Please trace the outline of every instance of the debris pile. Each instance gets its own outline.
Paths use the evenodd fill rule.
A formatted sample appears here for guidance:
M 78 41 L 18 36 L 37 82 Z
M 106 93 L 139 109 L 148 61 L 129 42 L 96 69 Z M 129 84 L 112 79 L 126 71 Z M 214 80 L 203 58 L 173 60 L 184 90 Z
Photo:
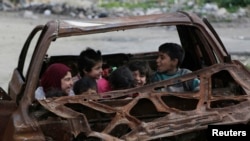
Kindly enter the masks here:
M 92 19 L 90 18 L 113 17 L 125 16 L 142 15 L 146 15 L 158 13 L 162 13 L 171 12 L 179 10 L 183 10 L 196 13 L 196 14 L 204 16 L 205 15 L 210 21 L 214 22 L 227 21 L 225 22 L 236 21 L 240 21 L 244 22 L 248 19 L 249 21 L 250 13 L 250 8 L 240 8 L 237 12 L 233 13 L 228 12 L 225 8 L 220 8 L 217 4 L 213 3 L 207 3 L 202 6 L 200 6 L 193 1 L 181 0 L 173 4 L 166 1 L 162 1 L 157 3 L 154 7 L 148 7 L 147 9 L 143 9 L 139 7 L 130 9 L 123 7 L 119 7 L 105 8 L 101 6 L 103 3 L 107 3 L 108 1 L 103 2 L 102 0 L 42 0 L 21 0 L 17 3 L 11 3 L 10 0 L 0 0 L 0 11 L 27 11 L 31 12 L 35 14 L 43 14 L 47 16 L 52 15 L 61 15 L 74 17 L 79 18 L 85 18 Z

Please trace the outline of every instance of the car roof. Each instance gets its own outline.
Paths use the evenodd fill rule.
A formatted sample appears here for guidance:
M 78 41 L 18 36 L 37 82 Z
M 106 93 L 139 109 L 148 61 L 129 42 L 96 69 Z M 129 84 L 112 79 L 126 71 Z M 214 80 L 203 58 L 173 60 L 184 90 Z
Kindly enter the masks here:
M 145 29 L 148 27 L 172 26 L 184 25 L 193 26 L 198 26 L 199 28 L 206 27 L 201 19 L 196 14 L 192 13 L 188 13 L 179 11 L 179 12 L 159 14 L 148 15 L 138 16 L 125 17 L 107 18 L 77 20 L 57 20 L 49 21 L 46 25 L 50 31 L 47 36 L 54 41 L 59 38 L 68 37 L 76 37 L 82 35 L 94 34 L 101 33 L 105 33 L 115 31 L 123 31 L 131 29 Z M 64 44 L 60 46 L 61 50 L 64 50 L 63 46 L 67 46 Z M 72 52 L 71 55 L 75 55 L 79 53 L 76 52 Z M 112 52 L 105 52 L 104 50 L 103 54 L 110 53 Z M 137 53 L 134 49 L 132 53 Z M 74 48 L 78 48 L 75 45 Z M 68 46 L 64 48 L 66 49 L 68 47 Z M 56 52 L 58 53 L 58 49 Z M 48 41 L 50 40 L 45 40 Z
M 185 24 L 189 25 L 194 24 L 203 24 L 203 22 L 197 16 L 197 15 L 191 13 L 175 12 L 176 13 L 160 14 L 149 15 L 139 16 L 128 17 L 108 18 L 104 18 L 89 20 L 85 20 L 84 22 L 80 21 L 66 20 L 61 20 L 51 21 L 46 24 L 58 24 L 58 27 L 55 27 L 55 31 L 57 31 L 57 37 L 62 37 L 72 35 L 80 35 L 89 34 L 89 32 L 91 32 L 95 33 L 108 31 L 117 30 L 121 30 L 133 28 L 137 28 L 140 25 L 143 29 L 143 27 L 154 26 L 157 24 L 162 25 L 170 25 L 174 23 L 175 23 L 175 25 L 181 24 Z

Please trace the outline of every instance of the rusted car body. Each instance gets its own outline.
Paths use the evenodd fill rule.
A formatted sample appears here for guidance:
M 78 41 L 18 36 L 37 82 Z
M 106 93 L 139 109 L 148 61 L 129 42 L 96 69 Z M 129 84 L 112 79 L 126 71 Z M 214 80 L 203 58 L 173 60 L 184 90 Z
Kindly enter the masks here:
M 136 140 L 159 140 L 164 139 L 173 140 L 177 140 L 183 137 L 187 140 L 191 138 L 195 138 L 195 140 L 206 140 L 206 136 L 205 132 L 208 126 L 212 124 L 249 124 L 250 118 L 250 73 L 241 62 L 231 59 L 230 55 L 208 21 L 197 16 L 191 13 L 179 12 L 173 13 L 131 17 L 111 18 L 96 19 L 91 21 L 88 21 L 89 25 L 83 25 L 81 21 L 77 22 L 58 20 L 50 21 L 45 25 L 39 25 L 31 32 L 24 45 L 19 57 L 18 64 L 12 75 L 7 94 L 1 89 L 0 112 L 0 140 L 12 141 L 13 140 L 37 140 L 39 141 L 46 140 L 127 140 L 131 141 Z M 109 97 L 101 98 L 98 94 L 92 93 L 80 95 L 45 99 L 37 102 L 34 97 L 34 93 L 38 85 L 40 75 L 49 64 L 56 62 L 61 62 L 67 64 L 73 68 L 76 62 L 77 55 L 49 56 L 47 52 L 51 44 L 62 38 L 73 36 L 88 36 L 94 34 L 105 34 L 109 32 L 113 32 L 124 31 L 139 28 L 162 27 L 174 26 L 181 44 L 185 51 L 186 55 L 182 66 L 193 71 L 192 73 L 179 77 L 151 84 L 141 87 L 117 91 L 112 91 L 105 94 Z M 148 61 L 153 69 L 155 69 L 155 60 L 157 56 L 157 46 L 160 44 L 155 44 L 156 52 L 144 52 L 144 48 L 140 46 L 142 52 L 127 54 L 123 52 L 103 55 L 104 61 L 116 66 L 123 65 L 126 61 L 143 59 Z M 195 78 L 200 78 L 200 90 L 196 92 L 163 92 L 157 91 L 157 89 L 189 80 Z M 40 32 L 39 36 L 35 42 L 34 49 L 27 67 L 27 73 L 24 72 L 27 54 L 35 35 Z M 135 94 L 138 96 L 131 98 L 123 98 Z M 42 110 L 37 109 L 38 104 L 44 109 Z M 104 47 L 100 50 L 106 50 L 109 47 Z

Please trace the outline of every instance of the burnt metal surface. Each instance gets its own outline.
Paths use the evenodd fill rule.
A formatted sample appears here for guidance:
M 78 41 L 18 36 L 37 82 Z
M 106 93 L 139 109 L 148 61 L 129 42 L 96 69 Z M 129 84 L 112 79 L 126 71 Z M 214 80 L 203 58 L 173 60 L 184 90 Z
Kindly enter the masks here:
M 44 107 L 59 116 L 65 118 L 61 122 L 66 122 L 70 126 L 68 130 L 73 134 L 77 135 L 82 132 L 89 136 L 105 140 L 149 140 L 167 137 L 175 136 L 180 134 L 193 132 L 206 129 L 208 124 L 234 124 L 241 123 L 248 124 L 250 117 L 250 113 L 249 88 L 248 84 L 244 82 L 240 82 L 242 87 L 238 87 L 248 93 L 242 93 L 242 90 L 237 91 L 236 88 L 232 88 L 238 77 L 250 75 L 239 66 L 235 65 L 225 65 L 219 64 L 199 71 L 194 75 L 199 75 L 201 81 L 200 90 L 197 92 L 184 92 L 180 94 L 178 93 L 157 92 L 155 88 L 167 85 L 172 82 L 167 81 L 150 85 L 142 88 L 136 88 L 119 92 L 105 93 L 113 98 L 108 100 L 107 99 L 99 98 L 98 94 L 92 93 L 84 95 L 80 95 L 73 97 L 66 97 L 55 99 L 48 99 L 39 101 Z M 216 80 L 226 82 L 231 81 L 229 86 L 211 89 L 212 82 L 210 81 L 211 76 L 221 71 L 228 71 L 235 80 L 230 80 L 228 76 L 228 80 Z M 191 76 L 187 76 L 182 78 L 175 78 L 180 81 L 184 81 L 194 77 Z M 119 97 L 123 97 L 128 95 L 128 99 L 119 99 Z M 134 98 L 129 97 L 134 94 L 138 95 Z
M 61 21 L 60 20 L 50 21 L 45 25 L 39 25 L 35 27 L 26 41 L 20 55 L 18 65 L 14 71 L 9 85 L 8 94 L 0 89 L 0 140 L 16 141 L 29 140 L 36 141 L 54 140 L 58 141 L 79 140 L 156 140 L 165 139 L 174 140 L 178 137 L 186 136 L 189 134 L 197 140 L 205 140 L 204 133 L 208 125 L 213 124 L 239 124 L 237 123 L 249 124 L 250 118 L 250 72 L 239 61 L 231 59 L 225 48 L 216 33 L 206 20 L 202 20 L 194 14 L 181 12 L 174 13 L 132 17 L 127 17 L 111 19 L 107 18 L 90 21 L 91 26 L 79 22 Z M 50 98 L 39 101 L 34 100 L 34 93 L 39 81 L 39 75 L 42 71 L 47 51 L 51 43 L 58 38 L 91 34 L 145 27 L 160 26 L 168 26 L 175 25 L 180 35 L 181 42 L 186 52 L 187 60 L 191 58 L 194 60 L 187 61 L 185 67 L 189 67 L 194 72 L 183 76 L 151 84 L 141 87 L 118 91 L 113 91 L 105 93 L 105 97 L 101 97 L 97 94 L 92 92 L 71 97 Z M 184 82 L 196 78 L 200 79 L 200 90 L 193 92 L 163 92 L 158 90 L 174 84 Z M 28 75 L 24 75 L 23 70 L 25 61 L 30 44 L 34 36 L 39 31 L 41 31 L 34 50 L 27 74 Z M 155 53 L 151 52 L 134 55 L 131 59 L 154 59 Z M 66 57 L 60 56 L 55 62 Z M 190 49 L 192 55 L 188 56 Z M 111 60 L 107 54 L 106 58 Z M 73 56 L 68 59 L 75 59 Z M 53 58 L 48 58 L 51 62 Z

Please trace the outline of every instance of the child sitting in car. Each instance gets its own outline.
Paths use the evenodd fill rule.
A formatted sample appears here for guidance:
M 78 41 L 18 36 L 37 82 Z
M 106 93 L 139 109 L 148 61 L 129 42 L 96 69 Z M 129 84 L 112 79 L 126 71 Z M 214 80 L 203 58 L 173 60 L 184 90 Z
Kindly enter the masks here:
M 152 71 L 149 65 L 146 61 L 140 60 L 135 60 L 137 61 L 133 61 L 129 62 L 128 66 L 129 68 L 132 72 L 133 76 L 135 80 L 135 86 L 137 87 L 145 85 L 150 83 L 150 79 L 152 74 Z
M 135 87 L 135 82 L 132 72 L 130 70 L 127 66 L 122 66 L 120 67 L 119 67 L 110 74 L 109 78 L 109 82 L 112 90 L 118 90 L 131 88 Z
M 191 73 L 191 70 L 186 69 L 184 68 L 180 68 L 180 66 L 183 60 L 184 56 L 184 51 L 181 46 L 175 43 L 165 43 L 159 46 L 159 53 L 158 57 L 156 61 L 157 65 L 157 72 L 153 75 L 152 82 L 156 82 L 169 79 L 187 74 L 187 73 Z M 177 92 L 186 91 L 194 91 L 199 90 L 199 84 L 200 82 L 198 78 L 187 81 L 184 83 L 178 83 L 174 85 L 170 86 L 167 87 L 166 90 L 171 91 Z
M 35 98 L 39 100 L 40 100 L 51 97 L 56 97 L 69 95 L 70 96 L 74 95 L 74 94 L 72 90 L 73 82 L 72 80 L 71 69 L 67 66 L 61 63 L 55 63 L 51 65 L 50 65 L 43 74 L 40 80 L 40 86 L 36 89 L 35 94 Z
M 102 77 L 103 69 L 102 71 L 102 66 L 103 64 L 101 52 L 98 50 L 96 51 L 91 48 L 87 48 L 87 49 L 81 52 L 78 59 L 78 65 L 80 77 L 78 74 L 78 78 L 75 79 L 75 83 L 77 86 L 74 86 L 76 90 L 77 89 L 82 89 L 76 87 L 85 87 L 94 85 L 92 84 L 84 84 L 83 86 L 79 85 L 78 85 L 80 82 L 77 84 L 76 82 L 78 81 L 82 81 L 78 79 L 81 79 L 85 78 L 85 81 L 86 80 L 93 80 L 87 82 L 96 83 L 97 89 L 96 89 L 98 94 L 100 94 L 104 92 L 109 91 L 109 84 L 107 80 L 103 78 Z M 89 77 L 87 78 L 84 77 Z M 105 81 L 106 83 L 103 82 Z

